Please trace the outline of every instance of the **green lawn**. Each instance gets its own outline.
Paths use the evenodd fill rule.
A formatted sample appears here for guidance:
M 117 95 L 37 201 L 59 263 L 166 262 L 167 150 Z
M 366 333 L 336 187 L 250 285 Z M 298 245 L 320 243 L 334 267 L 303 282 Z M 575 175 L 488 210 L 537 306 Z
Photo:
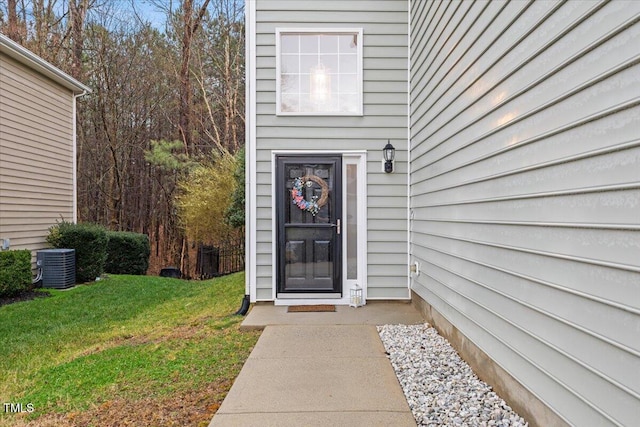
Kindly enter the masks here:
M 240 333 L 237 328 L 243 317 L 233 315 L 239 306 L 244 292 L 244 274 L 236 274 L 208 281 L 191 282 L 174 279 L 142 276 L 112 276 L 102 281 L 65 291 L 52 291 L 50 297 L 0 307 L 0 404 L 7 402 L 34 405 L 32 414 L 7 414 L 0 406 L 0 425 L 106 425 L 105 420 L 121 419 L 123 425 L 206 425 L 231 385 L 258 338 L 258 333 Z

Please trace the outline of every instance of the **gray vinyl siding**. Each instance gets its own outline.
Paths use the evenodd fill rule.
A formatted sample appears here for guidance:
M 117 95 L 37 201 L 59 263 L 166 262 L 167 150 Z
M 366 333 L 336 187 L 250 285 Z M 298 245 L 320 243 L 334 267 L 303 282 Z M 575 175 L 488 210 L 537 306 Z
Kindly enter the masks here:
M 596 2 L 483 2 L 411 1 L 411 211 L 411 254 L 421 265 L 421 274 L 412 278 L 412 289 L 509 373 L 568 422 L 575 425 L 637 425 L 640 415 L 640 98 L 640 1 Z
M 10 238 L 12 249 L 28 249 L 33 251 L 47 247 L 46 238 L 49 228 L 62 218 L 69 221 L 74 220 L 73 143 L 73 92 L 67 89 L 3 53 L 0 54 L 0 238 Z
M 258 0 L 256 4 L 256 192 L 256 250 L 256 299 L 261 300 L 272 300 L 273 275 L 272 232 L 272 150 L 367 150 L 368 272 L 368 297 L 372 299 L 409 298 L 407 257 L 408 239 L 407 155 L 408 135 L 408 3 L 403 1 L 350 1 L 330 0 L 280 1 Z M 276 28 L 363 28 L 363 116 L 352 117 L 292 116 L 276 116 Z M 382 149 L 390 138 L 396 149 L 395 174 L 385 174 L 381 171 Z

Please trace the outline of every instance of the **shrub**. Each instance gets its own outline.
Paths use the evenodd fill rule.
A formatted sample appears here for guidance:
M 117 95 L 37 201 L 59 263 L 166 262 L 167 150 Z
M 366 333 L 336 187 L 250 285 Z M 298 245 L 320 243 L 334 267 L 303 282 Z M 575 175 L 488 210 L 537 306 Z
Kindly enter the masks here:
M 76 273 L 76 281 L 79 283 L 91 281 L 100 276 L 104 271 L 105 262 L 107 257 L 107 247 L 108 239 L 106 229 L 100 225 L 84 223 L 76 224 L 64 221 L 62 221 L 49 229 L 49 234 L 46 240 L 55 248 L 60 248 L 75 249 Z
M 236 168 L 236 159 L 227 153 L 215 159 L 213 163 L 200 165 L 191 169 L 188 175 L 178 181 L 179 193 L 175 199 L 179 219 L 184 228 L 186 236 L 193 241 L 215 241 L 228 233 L 231 228 L 225 221 L 225 213 L 229 206 L 235 183 L 233 173 Z
M 105 266 L 105 271 L 109 273 L 118 274 L 122 274 L 145 275 L 148 267 L 150 252 L 150 243 L 147 235 L 143 234 L 128 232 L 108 232 L 107 234 L 109 239 L 107 249 L 107 258 Z
M 31 289 L 32 285 L 31 260 L 31 252 L 28 250 L 12 250 L 0 252 L 0 297 L 12 296 Z
M 230 206 L 228 208 L 225 213 L 225 221 L 233 227 L 238 228 L 245 225 L 245 150 L 243 147 L 236 155 L 236 169 L 234 173 L 235 188 L 232 194 Z

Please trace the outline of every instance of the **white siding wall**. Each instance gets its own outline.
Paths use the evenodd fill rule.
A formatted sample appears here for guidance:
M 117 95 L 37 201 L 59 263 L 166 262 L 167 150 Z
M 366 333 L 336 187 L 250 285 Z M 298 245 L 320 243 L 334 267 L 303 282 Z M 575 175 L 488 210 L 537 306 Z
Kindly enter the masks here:
M 5 55 L 0 53 L 0 238 L 10 238 L 12 249 L 28 249 L 33 251 L 47 247 L 45 239 L 49 228 L 62 218 L 68 221 L 74 220 L 73 165 L 73 93 Z
M 422 273 L 411 281 L 413 290 L 508 372 L 568 422 L 577 425 L 638 425 L 640 414 L 640 2 L 535 1 L 485 2 L 412 1 L 411 170 L 412 256 L 421 262 Z
M 404 1 L 360 1 L 350 2 L 337 0 L 319 1 L 257 0 L 256 5 L 256 179 L 257 186 L 256 273 L 257 300 L 268 300 L 272 298 L 272 150 L 368 150 L 368 293 L 369 298 L 408 298 L 407 273 L 407 192 L 408 98 L 408 4 Z M 276 66 L 275 29 L 288 28 L 363 28 L 363 63 L 364 115 L 360 117 L 276 117 Z M 382 149 L 387 142 L 389 138 L 397 149 L 395 174 L 385 174 L 381 172 Z

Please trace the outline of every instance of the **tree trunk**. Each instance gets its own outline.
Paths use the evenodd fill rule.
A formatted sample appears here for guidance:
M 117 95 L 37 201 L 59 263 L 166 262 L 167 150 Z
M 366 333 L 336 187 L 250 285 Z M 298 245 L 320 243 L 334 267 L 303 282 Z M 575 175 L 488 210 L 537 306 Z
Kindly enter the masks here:
M 83 77 L 83 70 L 82 61 L 84 41 L 83 29 L 89 5 L 89 0 L 71 0 L 69 5 L 70 11 L 71 39 L 71 67 L 70 74 L 76 79 L 82 81 Z
M 183 12 L 183 30 L 182 41 L 181 64 L 179 75 L 180 87 L 179 127 L 185 148 L 186 154 L 193 155 L 197 151 L 192 139 L 191 118 L 193 108 L 191 104 L 192 94 L 192 88 L 190 74 L 191 48 L 194 35 L 198 31 L 210 0 L 205 0 L 202 5 L 194 16 L 194 7 L 193 0 L 183 0 L 182 6 Z
M 6 29 L 6 35 L 11 39 L 20 44 L 24 44 L 24 37 L 26 33 L 26 28 L 23 28 L 18 18 L 17 9 L 17 0 L 8 0 L 7 8 L 8 16 L 8 23 Z

